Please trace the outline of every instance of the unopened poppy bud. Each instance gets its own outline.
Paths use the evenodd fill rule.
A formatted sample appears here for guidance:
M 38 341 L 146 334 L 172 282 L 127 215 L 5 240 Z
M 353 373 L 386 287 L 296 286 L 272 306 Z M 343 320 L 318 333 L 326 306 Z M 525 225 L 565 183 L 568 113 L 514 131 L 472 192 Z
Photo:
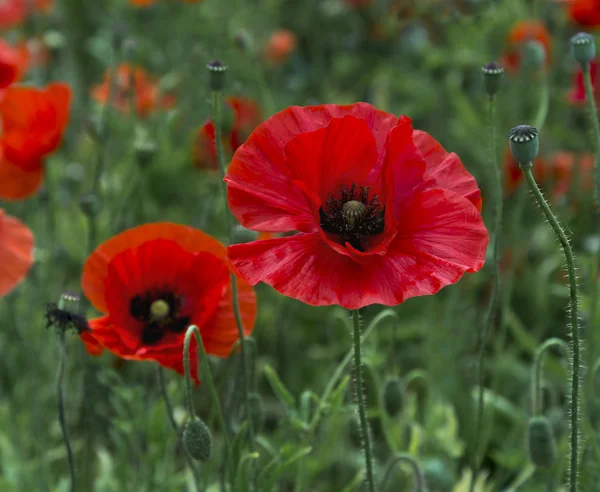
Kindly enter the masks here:
M 253 423 L 254 429 L 259 432 L 264 428 L 265 420 L 265 416 L 262 401 L 259 395 L 255 393 L 249 395 L 250 414 L 249 416 Z
M 186 423 L 183 432 L 183 442 L 191 457 L 198 461 L 206 462 L 210 459 L 212 451 L 212 436 L 210 431 L 204 422 L 199 417 L 194 417 Z
M 555 462 L 557 458 L 557 454 L 556 443 L 549 420 L 544 416 L 530 418 L 528 425 L 527 432 L 527 444 L 529 459 L 537 468 L 547 468 L 552 466 Z
M 571 49 L 574 59 L 582 65 L 582 68 L 587 67 L 596 54 L 596 50 L 594 37 L 588 33 L 580 32 L 572 37 L 570 41 L 571 43 Z
M 533 40 L 526 42 L 523 46 L 522 50 L 523 62 L 524 66 L 535 70 L 539 69 L 545 65 L 546 59 L 546 49 L 543 44 L 538 41 Z
M 209 73 L 209 86 L 212 91 L 220 91 L 223 89 L 225 82 L 225 75 L 228 67 L 218 60 L 210 62 L 207 66 Z
M 520 125 L 510 130 L 508 134 L 509 138 L 509 144 L 511 153 L 522 169 L 531 168 L 533 160 L 537 157 L 539 150 L 538 130 L 536 128 L 526 125 Z
M 492 62 L 483 66 L 482 68 L 484 87 L 490 98 L 495 96 L 501 88 L 502 82 L 504 75 L 504 68 L 498 64 Z
M 157 147 L 155 142 L 151 140 L 142 140 L 135 143 L 135 151 L 136 157 L 138 164 L 141 168 L 145 168 L 152 163 L 157 151 Z
M 98 196 L 94 193 L 90 193 L 81 196 L 79 200 L 79 204 L 82 211 L 85 215 L 89 217 L 93 217 L 97 216 L 101 209 L 101 202 Z
M 404 407 L 405 401 L 405 390 L 404 385 L 400 378 L 394 377 L 395 378 L 390 378 L 385 381 L 383 389 L 383 398 L 384 408 L 388 415 L 393 417 L 399 414 Z

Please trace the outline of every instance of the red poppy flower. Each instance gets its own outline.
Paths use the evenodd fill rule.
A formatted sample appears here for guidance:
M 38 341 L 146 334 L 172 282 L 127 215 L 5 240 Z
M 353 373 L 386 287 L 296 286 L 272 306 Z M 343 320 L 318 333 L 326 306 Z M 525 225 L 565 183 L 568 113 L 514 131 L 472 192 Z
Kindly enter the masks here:
M 4 40 L 0 39 L 0 90 L 4 89 L 19 79 L 27 64 L 27 58 L 25 53 L 20 49 L 12 46 Z
M 292 236 L 231 246 L 228 254 L 237 271 L 252 284 L 264 281 L 282 293 L 313 305 L 337 304 L 353 310 L 374 303 L 396 305 L 411 297 L 431 294 L 456 281 L 465 273 L 479 270 L 483 265 L 488 236 L 480 214 L 481 202 L 480 192 L 474 179 L 465 169 L 456 155 L 447 153 L 429 134 L 413 130 L 410 119 L 381 112 L 364 102 L 347 106 L 327 105 L 308 107 L 291 107 L 275 115 L 259 126 L 235 154 L 226 178 L 230 208 L 244 227 L 269 232 L 301 231 Z
M 563 3 L 567 9 L 568 17 L 576 24 L 587 27 L 595 27 L 600 26 L 600 0 L 567 0 Z
M 2 0 L 0 3 L 0 29 L 9 29 L 21 23 L 26 18 L 26 4 L 25 0 Z
M 117 69 L 116 78 L 111 97 L 111 101 L 115 108 L 122 112 L 129 112 L 132 98 L 139 116 L 147 116 L 150 112 L 158 107 L 165 108 L 171 108 L 175 101 L 172 97 L 161 95 L 159 92 L 157 82 L 144 69 L 125 63 L 121 63 Z M 105 74 L 103 83 L 97 86 L 92 89 L 92 97 L 101 104 L 106 104 L 109 96 L 112 75 L 112 71 L 108 70 Z
M 568 101 L 575 105 L 581 105 L 585 103 L 586 99 L 583 72 L 579 67 L 574 74 L 573 86 L 568 95 Z M 597 59 L 595 59 L 590 62 L 590 73 L 595 101 L 599 102 L 598 86 L 597 82 L 598 78 L 598 72 L 600 65 Z
M 44 170 L 44 158 L 55 150 L 59 145 L 68 121 L 71 96 L 71 90 L 65 83 L 55 83 L 49 85 L 44 89 L 13 85 L 6 90 L 0 102 L 0 113 L 2 133 L 0 144 L 3 156 L 0 160 L 0 199 L 17 200 L 31 196 L 39 187 L 42 181 Z
M 0 297 L 4 296 L 20 283 L 26 275 L 33 263 L 33 234 L 31 230 L 15 218 L 5 215 L 4 211 L 0 208 Z
M 168 223 L 155 223 L 137 227 L 121 233 L 99 246 L 85 262 L 82 280 L 83 291 L 96 309 L 107 315 L 90 321 L 91 331 L 83 334 L 82 338 L 90 353 L 97 354 L 105 348 L 125 359 L 152 360 L 183 374 L 182 354 L 185 331 L 192 323 L 199 327 L 207 353 L 226 358 L 239 337 L 233 312 L 229 264 L 226 259 L 226 248 L 211 236 L 190 227 Z M 241 279 L 238 283 L 240 309 L 246 334 L 252 333 L 256 313 L 256 306 L 253 288 Z M 193 357 L 192 374 L 196 374 L 196 358 Z M 193 341 L 192 346 L 195 354 L 196 347 Z
M 504 64 L 507 68 L 515 70 L 520 67 L 522 55 L 521 51 L 524 44 L 529 41 L 537 41 L 544 47 L 546 54 L 546 64 L 549 64 L 551 53 L 551 36 L 543 22 L 535 20 L 529 21 L 520 21 L 515 24 L 509 33 L 507 38 L 508 44 L 508 48 L 504 58 Z
M 593 154 L 588 153 L 579 155 L 566 151 L 559 151 L 554 154 L 551 159 L 554 182 L 552 189 L 552 196 L 556 199 L 566 196 L 571 188 L 575 177 L 576 183 L 579 190 L 591 191 L 593 188 L 593 178 L 594 158 Z
M 248 99 L 231 97 L 225 99 L 230 121 L 223 130 L 223 144 L 224 148 L 233 154 L 237 149 L 247 138 L 261 120 L 260 108 L 256 102 Z M 197 131 L 193 148 L 193 161 L 196 167 L 203 169 L 218 169 L 215 136 L 215 128 L 212 121 L 208 121 Z
M 265 52 L 265 57 L 268 62 L 274 65 L 279 65 L 285 62 L 295 50 L 297 43 L 297 38 L 295 34 L 289 30 L 285 29 L 280 29 L 273 32 L 268 40 Z

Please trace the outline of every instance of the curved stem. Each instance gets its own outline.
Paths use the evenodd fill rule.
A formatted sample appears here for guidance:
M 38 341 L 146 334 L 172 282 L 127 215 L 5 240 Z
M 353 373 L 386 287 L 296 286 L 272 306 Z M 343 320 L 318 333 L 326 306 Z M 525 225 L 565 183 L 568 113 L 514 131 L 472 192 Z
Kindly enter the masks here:
M 178 437 L 180 436 L 180 430 L 175 420 L 173 408 L 166 388 L 166 386 L 163 367 L 157 364 L 157 375 L 162 398 L 165 404 L 169 421 L 172 428 Z M 197 491 L 200 491 L 201 489 L 198 471 L 191 456 L 186 446 L 183 446 L 187 464 L 192 472 Z
M 225 217 L 229 244 L 233 243 L 233 236 L 231 216 L 227 207 L 227 191 L 225 181 L 225 169 L 224 154 L 222 142 L 222 100 L 220 91 L 212 91 L 212 97 L 213 123 L 215 127 L 215 138 L 219 168 L 221 177 L 221 189 L 226 206 Z M 244 394 L 246 411 L 246 415 L 250 415 L 251 404 L 250 403 L 250 379 L 248 375 L 245 334 L 239 304 L 237 284 L 237 278 L 233 272 L 230 273 L 231 279 L 233 308 L 240 344 L 240 353 L 244 383 Z M 250 450 L 253 452 L 255 448 L 255 438 L 254 425 L 251 418 L 247 418 Z
M 373 472 L 373 463 L 372 450 L 369 427 L 366 412 L 366 404 L 364 396 L 365 391 L 364 387 L 361 348 L 361 341 L 360 318 L 358 310 L 352 311 L 353 323 L 353 333 L 355 384 L 355 397 L 358 405 L 358 409 L 360 424 L 363 450 L 365 459 L 366 471 L 366 481 L 369 492 L 375 492 L 375 486 Z
M 502 226 L 503 206 L 503 188 L 501 175 L 497 160 L 496 135 L 496 100 L 495 96 L 489 98 L 490 154 L 490 163 L 493 170 L 495 194 L 494 234 L 493 239 L 493 271 L 492 275 L 493 283 L 491 298 L 484 322 L 479 334 L 479 353 L 477 367 L 478 395 L 478 401 L 473 448 L 473 454 L 471 464 L 471 476 L 470 491 L 474 491 L 476 473 L 479 465 L 479 454 L 480 440 L 483 429 L 484 399 L 484 376 L 485 348 L 488 334 L 498 309 L 500 282 L 500 242 Z
M 531 394 L 533 407 L 533 414 L 536 416 L 541 414 L 541 410 L 542 389 L 541 384 L 543 364 L 543 360 L 546 353 L 551 347 L 558 347 L 562 348 L 567 356 L 569 355 L 570 349 L 568 344 L 564 340 L 556 338 L 550 338 L 543 343 L 537 348 L 534 359 L 534 361 Z
M 570 431 L 570 458 L 569 481 L 569 492 L 578 492 L 579 435 L 579 419 L 580 415 L 579 403 L 580 381 L 580 342 L 578 310 L 577 280 L 573 253 L 568 238 L 550 208 L 539 188 L 532 173 L 530 165 L 522 168 L 532 193 L 541 207 L 546 218 L 560 241 L 565 255 L 568 273 L 570 294 L 571 341 L 573 361 L 572 368 Z
M 597 113 L 591 77 L 590 63 L 582 65 L 583 76 L 586 98 L 590 120 L 590 123 L 593 131 L 595 143 L 595 162 L 594 166 L 595 180 L 594 195 L 596 206 L 600 206 L 600 125 L 598 121 Z
M 416 492 L 426 492 L 427 487 L 423 471 L 417 460 L 411 455 L 407 453 L 398 453 L 391 461 L 388 466 L 382 482 L 382 489 L 385 490 L 385 486 L 392 473 L 396 464 L 400 462 L 404 462 L 410 465 L 413 471 L 414 482 L 414 486 L 413 490 Z
M 75 468 L 72 450 L 66 424 L 64 405 L 63 381 L 65 366 L 66 355 L 65 344 L 65 331 L 60 328 L 57 332 L 58 366 L 57 368 L 56 383 L 58 418 L 61 430 L 67 453 L 68 464 L 69 468 L 71 484 L 70 491 L 74 492 L 76 488 Z

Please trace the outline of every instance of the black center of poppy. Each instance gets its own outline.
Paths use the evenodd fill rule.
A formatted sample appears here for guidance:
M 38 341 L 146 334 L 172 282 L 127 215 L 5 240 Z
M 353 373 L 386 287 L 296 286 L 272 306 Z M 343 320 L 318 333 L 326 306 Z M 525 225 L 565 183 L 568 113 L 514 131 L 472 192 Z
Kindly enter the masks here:
M 190 317 L 181 315 L 184 304 L 183 296 L 179 296 L 169 291 L 157 291 L 155 292 L 148 292 L 137 295 L 130 300 L 130 313 L 132 317 L 144 324 L 141 339 L 143 345 L 153 345 L 159 342 L 168 332 L 179 333 L 183 332 L 188 326 L 190 321 Z
M 338 236 L 343 243 L 350 243 L 356 250 L 365 251 L 364 239 L 382 233 L 384 229 L 385 206 L 380 203 L 377 195 L 373 195 L 369 200 L 369 188 L 352 184 L 352 187 L 342 187 L 339 196 L 329 193 L 326 203 L 319 209 L 321 226 L 324 231 Z

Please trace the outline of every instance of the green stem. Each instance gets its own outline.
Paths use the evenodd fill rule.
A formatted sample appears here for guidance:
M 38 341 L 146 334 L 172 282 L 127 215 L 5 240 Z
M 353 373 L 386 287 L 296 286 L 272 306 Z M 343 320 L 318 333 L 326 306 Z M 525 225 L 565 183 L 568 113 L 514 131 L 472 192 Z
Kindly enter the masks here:
M 385 490 L 385 486 L 393 471 L 397 463 L 404 462 L 412 467 L 414 484 L 413 490 L 416 492 L 426 492 L 427 487 L 423 471 L 417 460 L 411 455 L 407 453 L 400 453 L 395 456 L 389 464 L 382 483 L 382 489 Z
M 553 347 L 558 347 L 562 348 L 567 356 L 569 355 L 569 346 L 565 341 L 557 338 L 550 338 L 543 343 L 537 348 L 534 359 L 534 361 L 531 394 L 532 398 L 533 412 L 535 416 L 540 415 L 542 410 L 541 406 L 542 392 L 541 381 L 542 377 L 543 361 L 546 352 Z
M 591 77 L 590 63 L 582 64 L 584 84 L 587 104 L 589 113 L 590 121 L 594 135 L 595 145 L 595 163 L 594 167 L 595 179 L 594 196 L 597 207 L 600 207 L 600 125 L 598 121 L 597 113 Z
M 71 485 L 70 490 L 74 492 L 76 489 L 75 468 L 72 450 L 66 424 L 64 404 L 63 379 L 64 375 L 66 355 L 65 342 L 65 331 L 60 328 L 57 332 L 58 366 L 57 368 L 56 383 L 58 418 L 67 453 L 68 464 L 69 468 Z
M 531 191 L 542 209 L 545 216 L 560 241 L 565 255 L 568 273 L 570 294 L 571 340 L 573 361 L 572 368 L 571 406 L 570 425 L 570 458 L 569 481 L 569 492 L 578 492 L 579 435 L 579 425 L 580 415 L 579 403 L 580 381 L 580 341 L 578 311 L 577 281 L 574 258 L 570 243 L 564 231 L 548 205 L 533 176 L 530 164 L 522 168 Z
M 157 375 L 162 398 L 163 398 L 167 412 L 168 419 L 173 430 L 178 437 L 180 436 L 180 430 L 175 420 L 173 408 L 168 394 L 165 381 L 163 367 L 157 364 L 156 366 L 157 370 Z M 191 456 L 190 456 L 187 448 L 184 444 L 183 448 L 186 460 L 188 466 L 192 472 L 197 491 L 199 492 L 201 488 L 198 471 Z
M 227 191 L 225 181 L 225 170 L 224 153 L 222 143 L 222 99 L 220 91 L 212 91 L 212 109 L 213 113 L 212 117 L 215 128 L 215 137 L 218 161 L 221 178 L 221 188 L 224 200 L 226 205 L 225 218 L 228 235 L 228 243 L 232 245 L 233 239 L 232 220 L 227 205 Z M 230 273 L 231 278 L 233 309 L 240 342 L 240 352 L 244 385 L 243 383 L 246 413 L 249 417 L 251 408 L 250 399 L 250 381 L 248 375 L 245 334 L 239 304 L 237 282 L 237 278 L 233 272 Z M 255 448 L 255 434 L 253 422 L 251 418 L 247 418 L 250 449 L 253 453 Z
M 369 426 L 366 413 L 366 404 L 364 396 L 365 391 L 363 377 L 363 372 L 361 354 L 361 340 L 360 317 L 358 310 L 352 311 L 353 325 L 353 333 L 355 384 L 355 397 L 357 402 L 363 448 L 366 470 L 366 481 L 369 492 L 375 492 L 375 485 L 373 471 L 373 465 L 372 448 L 370 436 Z
M 476 473 L 479 465 L 479 453 L 480 440 L 483 429 L 484 401 L 484 376 L 485 348 L 488 335 L 498 309 L 500 284 L 500 242 L 502 226 L 503 208 L 503 187 L 501 175 L 497 160 L 496 135 L 496 99 L 493 95 L 489 100 L 490 154 L 490 164 L 493 171 L 494 179 L 495 196 L 493 240 L 493 284 L 490 302 L 483 325 L 480 330 L 479 337 L 479 352 L 477 368 L 478 392 L 478 401 L 471 468 L 470 492 L 474 491 Z

